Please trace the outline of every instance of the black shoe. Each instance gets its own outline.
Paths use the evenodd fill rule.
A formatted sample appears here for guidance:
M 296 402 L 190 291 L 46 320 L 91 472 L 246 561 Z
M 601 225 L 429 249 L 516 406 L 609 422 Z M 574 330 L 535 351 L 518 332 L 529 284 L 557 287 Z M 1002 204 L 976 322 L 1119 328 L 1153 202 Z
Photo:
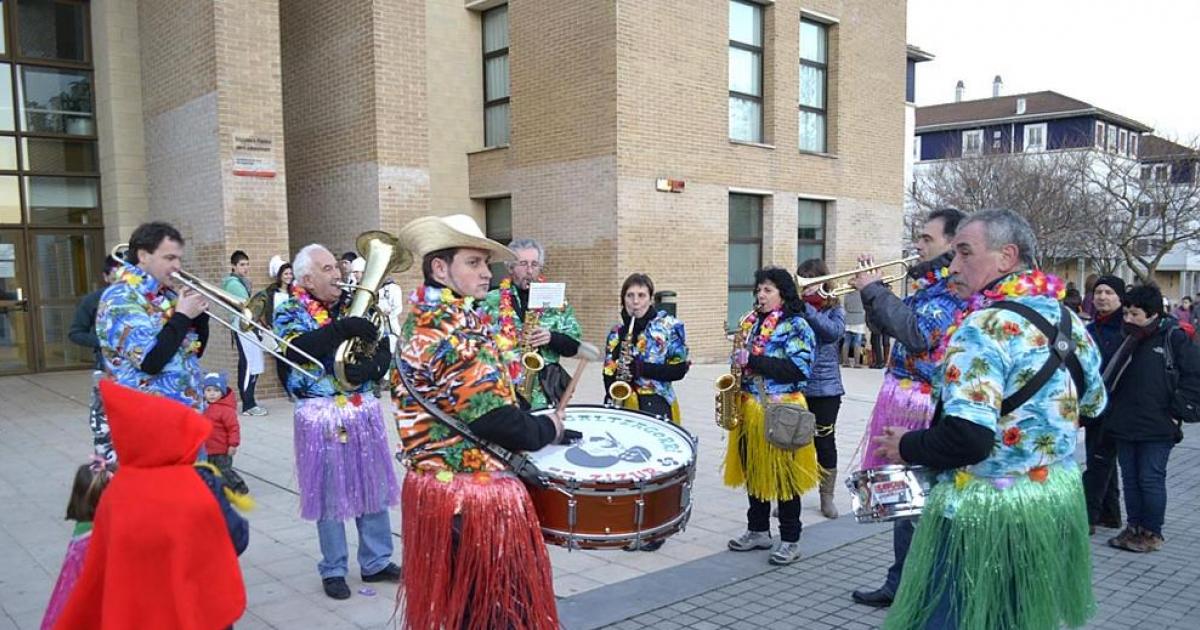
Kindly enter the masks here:
M 656 551 L 664 545 L 666 539 L 662 539 L 647 543 L 643 543 L 640 547 L 640 551 L 651 552 Z
M 368 575 L 366 574 L 362 575 L 362 581 L 370 583 L 377 582 L 399 582 L 403 574 L 401 567 L 393 563 L 389 563 L 385 568 L 377 572 Z
M 337 577 L 323 578 L 323 584 L 324 592 L 328 597 L 339 600 L 345 600 L 351 598 L 351 592 L 344 578 L 345 577 Z
M 857 590 L 852 593 L 852 599 L 857 603 L 878 608 L 885 608 L 890 606 L 893 602 L 894 594 L 882 588 L 873 591 Z

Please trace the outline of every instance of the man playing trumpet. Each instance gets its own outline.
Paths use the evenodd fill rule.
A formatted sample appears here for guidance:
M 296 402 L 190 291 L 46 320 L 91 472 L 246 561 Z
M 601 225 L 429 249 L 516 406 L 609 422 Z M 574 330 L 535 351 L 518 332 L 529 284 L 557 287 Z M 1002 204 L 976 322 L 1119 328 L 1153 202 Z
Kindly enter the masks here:
M 541 274 L 545 264 L 544 248 L 534 239 L 515 239 L 509 246 L 516 256 L 516 260 L 507 263 L 509 274 L 496 289 L 489 292 L 483 303 L 484 312 L 490 317 L 494 338 L 506 370 L 523 403 L 535 411 L 556 404 L 569 378 L 545 378 L 553 370 L 557 376 L 566 376 L 559 366 L 560 357 L 573 357 L 577 353 L 581 336 L 581 329 L 572 307 L 565 302 L 560 307 L 528 309 L 530 284 L 543 281 Z M 540 357 L 542 369 L 534 370 L 525 365 L 525 357 L 529 352 Z M 530 361 L 537 363 L 537 358 L 529 357 Z
M 908 277 L 913 283 L 913 292 L 903 300 L 895 296 L 884 284 L 877 273 L 860 273 L 852 282 L 860 292 L 867 319 L 879 330 L 897 340 L 868 426 L 862 470 L 889 464 L 875 452 L 873 438 L 883 435 L 885 427 L 892 426 L 919 429 L 927 427 L 933 415 L 934 406 L 931 383 L 940 357 L 939 347 L 947 330 L 965 305 L 948 284 L 948 269 L 953 258 L 952 241 L 964 214 L 956 208 L 934 210 L 927 218 L 915 244 L 922 261 L 909 270 Z M 904 519 L 895 522 L 893 532 L 894 563 L 889 569 L 884 585 L 873 591 L 857 590 L 852 593 L 853 601 L 875 607 L 890 606 L 898 588 L 905 559 L 914 533 L 914 520 Z
M 208 300 L 194 290 L 176 288 L 171 275 L 181 270 L 184 239 L 173 226 L 159 221 L 139 225 L 132 235 L 121 267 L 117 269 L 116 279 L 102 294 L 97 310 L 95 327 L 106 377 L 122 385 L 175 400 L 200 411 L 203 407 L 200 360 L 209 336 Z M 104 434 L 108 434 L 106 421 L 101 420 Z

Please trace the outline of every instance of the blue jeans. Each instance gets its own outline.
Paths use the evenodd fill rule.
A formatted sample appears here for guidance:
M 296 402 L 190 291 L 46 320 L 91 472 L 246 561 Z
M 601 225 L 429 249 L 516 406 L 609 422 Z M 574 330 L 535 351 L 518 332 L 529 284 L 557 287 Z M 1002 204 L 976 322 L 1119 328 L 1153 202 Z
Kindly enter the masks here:
M 385 510 L 378 512 L 364 515 L 355 519 L 359 537 L 359 544 L 357 557 L 362 575 L 369 575 L 380 571 L 387 567 L 391 560 L 393 545 L 389 513 Z M 345 577 L 348 569 L 348 549 L 344 521 L 320 520 L 316 522 L 322 559 L 317 565 L 321 578 L 338 577 Z
M 894 596 L 897 592 L 902 575 L 903 567 L 914 535 L 916 518 L 904 518 L 893 522 L 893 540 L 894 562 L 888 570 L 886 579 L 882 590 L 889 592 Z
M 1161 537 L 1167 498 L 1165 479 L 1168 456 L 1174 445 L 1174 441 L 1136 442 L 1120 441 L 1118 445 L 1118 455 L 1124 488 L 1127 522 L 1130 527 L 1139 526 Z

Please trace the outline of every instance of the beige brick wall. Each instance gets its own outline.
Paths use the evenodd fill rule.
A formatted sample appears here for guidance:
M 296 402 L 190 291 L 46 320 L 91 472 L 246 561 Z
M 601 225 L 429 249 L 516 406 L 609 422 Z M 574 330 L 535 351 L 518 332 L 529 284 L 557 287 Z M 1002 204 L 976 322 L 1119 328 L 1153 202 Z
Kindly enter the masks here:
M 426 41 L 439 43 L 435 46 L 426 46 L 427 112 L 430 133 L 429 154 L 430 205 L 435 212 L 445 214 L 471 212 L 468 154 L 483 146 L 481 34 L 478 14 L 465 9 L 460 1 L 426 0 Z

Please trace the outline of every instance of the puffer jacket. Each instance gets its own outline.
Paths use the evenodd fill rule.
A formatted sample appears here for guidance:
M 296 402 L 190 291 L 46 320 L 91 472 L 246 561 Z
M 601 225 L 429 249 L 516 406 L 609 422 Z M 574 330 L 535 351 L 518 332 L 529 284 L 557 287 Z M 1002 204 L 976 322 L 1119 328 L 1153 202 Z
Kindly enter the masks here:
M 820 310 L 806 303 L 804 317 L 814 332 L 817 344 L 810 375 L 805 390 L 806 397 L 825 397 L 840 396 L 844 394 L 840 368 L 840 360 L 839 343 L 843 337 L 846 327 L 846 310 L 840 305 Z

